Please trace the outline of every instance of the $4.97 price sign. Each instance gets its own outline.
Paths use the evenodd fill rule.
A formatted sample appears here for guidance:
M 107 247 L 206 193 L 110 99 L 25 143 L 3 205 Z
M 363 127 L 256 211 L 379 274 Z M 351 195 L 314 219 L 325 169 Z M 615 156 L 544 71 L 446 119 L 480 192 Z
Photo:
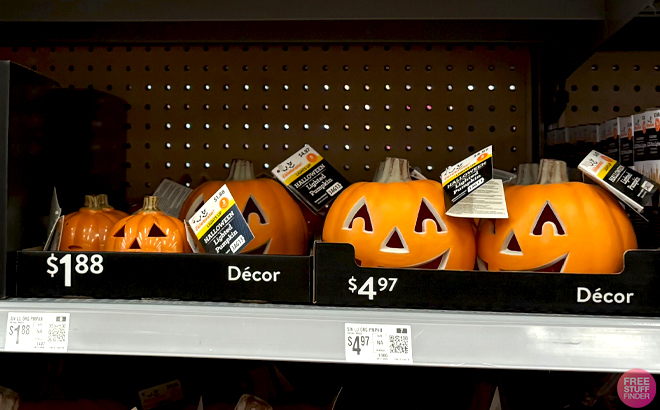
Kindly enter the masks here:
M 412 341 L 411 326 L 407 325 L 354 324 L 352 323 L 345 323 L 345 353 L 347 362 L 405 364 L 413 363 L 412 352 Z
M 392 292 L 396 285 L 398 278 L 389 278 L 381 277 L 376 280 L 372 277 L 368 277 L 364 283 L 362 283 L 358 290 L 358 283 L 356 278 L 353 275 L 348 281 L 348 290 L 355 294 L 356 289 L 359 296 L 360 295 L 367 296 L 369 300 L 374 300 L 374 298 L 378 293 L 378 291 L 383 292 L 383 291 Z M 374 283 L 377 283 L 379 289 L 375 290 Z
M 46 262 L 49 268 L 46 271 L 53 279 L 60 269 L 60 264 L 64 270 L 64 287 L 71 287 L 72 265 L 78 274 L 84 274 L 90 272 L 93 274 L 99 274 L 103 272 L 103 257 L 99 254 L 94 254 L 89 257 L 85 254 L 77 254 L 75 260 L 75 266 L 72 260 L 72 254 L 66 254 L 60 258 L 56 257 L 55 254 L 51 253 Z
M 7 330 L 5 336 L 5 351 L 40 352 L 66 352 L 68 347 L 68 337 L 70 313 L 36 313 L 32 312 L 24 313 L 9 312 L 7 319 Z

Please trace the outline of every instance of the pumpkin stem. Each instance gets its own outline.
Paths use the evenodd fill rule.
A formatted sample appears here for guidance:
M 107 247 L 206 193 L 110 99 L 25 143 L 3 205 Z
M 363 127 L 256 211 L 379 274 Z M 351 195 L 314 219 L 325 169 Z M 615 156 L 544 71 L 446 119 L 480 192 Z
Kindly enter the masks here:
M 238 159 L 232 159 L 229 175 L 225 181 L 242 181 L 255 179 L 255 176 L 252 162 L 248 160 Z
M 98 204 L 97 198 L 95 196 L 89 195 L 85 195 L 84 207 L 80 209 L 95 210 L 101 210 L 101 209 Z
M 525 163 L 519 165 L 517 177 L 515 181 L 515 185 L 531 185 L 537 182 L 539 171 L 539 164 L 533 163 Z
M 112 210 L 114 209 L 109 203 L 107 194 L 101 194 L 96 196 L 96 198 L 98 202 L 98 206 L 103 209 L 108 209 Z
M 161 211 L 158 207 L 158 197 L 156 196 L 146 196 L 144 199 L 143 207 L 137 212 L 142 213 L 146 213 L 161 212 Z
M 399 158 L 387 157 L 385 161 L 380 164 L 375 176 L 374 182 L 384 183 L 403 182 L 408 182 L 412 181 L 410 174 L 408 160 Z
M 539 169 L 538 178 L 536 182 L 538 184 L 547 184 L 569 182 L 567 165 L 564 161 L 548 159 L 541 159 Z

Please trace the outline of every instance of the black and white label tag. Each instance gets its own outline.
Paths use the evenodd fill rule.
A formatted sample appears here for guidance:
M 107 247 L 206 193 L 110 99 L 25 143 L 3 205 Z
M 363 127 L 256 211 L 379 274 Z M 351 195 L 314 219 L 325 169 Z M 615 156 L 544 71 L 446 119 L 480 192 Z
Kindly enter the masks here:
M 641 174 L 623 165 L 619 162 L 594 150 L 579 164 L 578 168 L 586 175 L 593 180 L 599 185 L 614 194 L 619 200 L 623 202 L 636 212 L 641 214 L 645 206 L 650 204 L 653 196 L 659 188 L 658 184 Z
M 7 328 L 5 338 L 5 351 L 30 352 L 67 352 L 68 346 L 68 338 L 70 317 L 70 313 L 46 313 L 24 312 L 9 312 L 7 319 Z
M 345 323 L 345 353 L 347 362 L 366 363 L 413 364 L 411 326 L 407 325 L 356 324 L 352 323 Z
M 310 146 L 306 144 L 303 148 L 273 169 L 272 174 L 313 212 L 318 213 L 330 204 L 350 183 L 316 151 Z
M 224 185 L 188 220 L 189 224 L 200 243 L 207 253 L 218 254 L 238 253 L 253 240 L 254 236 L 226 185 Z
M 455 165 L 447 168 L 441 175 L 441 181 L 444 191 L 446 212 L 448 216 L 471 218 L 508 218 L 502 180 L 493 178 L 492 145 L 479 151 Z

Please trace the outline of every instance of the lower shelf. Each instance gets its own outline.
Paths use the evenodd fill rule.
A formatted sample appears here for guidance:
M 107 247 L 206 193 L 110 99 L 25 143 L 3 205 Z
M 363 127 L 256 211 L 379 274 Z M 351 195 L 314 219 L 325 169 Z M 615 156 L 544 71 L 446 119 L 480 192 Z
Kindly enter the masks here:
M 310 306 L 234 303 L 102 300 L 38 299 L 7 299 L 0 302 L 0 351 L 4 350 L 8 312 L 57 312 L 70 313 L 69 353 L 195 357 L 317 362 L 343 362 L 345 357 L 344 323 L 411 325 L 414 366 L 603 371 L 621 372 L 634 368 L 660 373 L 660 319 L 638 318 L 582 317 L 564 315 L 508 314 L 365 308 L 337 308 Z

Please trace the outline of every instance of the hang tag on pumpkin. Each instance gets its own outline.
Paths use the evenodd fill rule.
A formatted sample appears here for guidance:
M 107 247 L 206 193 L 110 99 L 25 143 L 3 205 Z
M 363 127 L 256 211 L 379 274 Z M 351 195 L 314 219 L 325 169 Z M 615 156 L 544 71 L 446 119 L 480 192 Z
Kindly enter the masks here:
M 617 161 L 594 150 L 579 164 L 578 169 L 599 185 L 614 194 L 617 198 L 636 212 L 641 215 L 645 206 L 650 205 L 653 197 L 660 187 L 657 183 L 632 169 L 628 168 Z
M 185 201 L 192 192 L 192 189 L 167 179 L 163 179 L 153 194 L 159 198 L 158 207 L 166 214 L 178 218 L 181 209 Z
M 254 236 L 250 229 L 227 186 L 223 185 L 188 221 L 195 235 L 207 253 L 216 254 L 237 254 L 253 240 Z
M 318 213 L 328 206 L 350 183 L 316 151 L 306 143 L 300 150 L 273 169 L 272 174 L 313 212 Z
M 488 146 L 453 166 L 447 168 L 441 175 L 441 182 L 444 190 L 446 214 L 450 216 L 468 218 L 508 218 L 503 186 L 501 179 L 493 179 L 492 146 Z

